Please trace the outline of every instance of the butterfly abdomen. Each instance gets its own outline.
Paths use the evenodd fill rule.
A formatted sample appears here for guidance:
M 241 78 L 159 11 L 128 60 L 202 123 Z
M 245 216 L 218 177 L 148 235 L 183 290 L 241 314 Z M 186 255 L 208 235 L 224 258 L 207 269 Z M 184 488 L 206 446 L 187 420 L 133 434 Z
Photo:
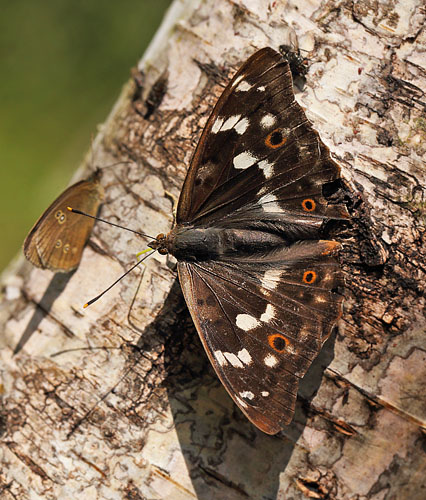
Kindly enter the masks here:
M 172 254 L 180 261 L 198 261 L 213 260 L 230 257 L 239 258 L 248 255 L 269 253 L 275 249 L 286 246 L 286 240 L 279 235 L 263 231 L 240 229 L 206 228 L 198 228 L 177 225 L 167 236 L 165 243 L 168 253 Z

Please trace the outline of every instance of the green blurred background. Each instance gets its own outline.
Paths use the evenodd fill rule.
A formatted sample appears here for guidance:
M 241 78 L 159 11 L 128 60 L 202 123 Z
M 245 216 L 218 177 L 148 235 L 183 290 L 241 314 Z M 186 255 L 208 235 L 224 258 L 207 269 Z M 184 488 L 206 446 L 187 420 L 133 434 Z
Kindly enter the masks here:
M 125 0 L 118 2 L 95 0 L 46 0 L 42 2 L 27 0 L 8 2 L 2 0 L 0 4 L 0 62 L 1 66 L 0 95 L 0 198 L 1 217 L 0 272 L 19 251 L 26 234 L 40 214 L 66 186 L 73 172 L 90 146 L 91 137 L 96 131 L 96 126 L 104 121 L 125 82 L 156 31 L 171 0 Z

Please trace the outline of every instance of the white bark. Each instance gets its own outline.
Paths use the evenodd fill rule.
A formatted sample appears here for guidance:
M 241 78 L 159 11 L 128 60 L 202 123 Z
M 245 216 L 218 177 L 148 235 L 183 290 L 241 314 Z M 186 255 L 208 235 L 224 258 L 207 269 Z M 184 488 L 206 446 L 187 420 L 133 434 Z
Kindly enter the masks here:
M 82 304 L 105 288 L 130 265 L 145 243 L 139 238 L 98 223 L 78 269 L 70 278 L 33 268 L 22 259 L 3 276 L 1 312 L 1 455 L 0 498 L 93 499 L 122 498 L 174 499 L 285 499 L 314 498 L 347 499 L 424 498 L 424 455 L 421 447 L 425 418 L 424 396 L 425 346 L 424 284 L 425 280 L 425 64 L 424 6 L 420 0 L 385 2 L 348 2 L 224 0 L 188 1 L 174 3 L 162 28 L 140 63 L 143 85 L 142 98 L 137 98 L 135 83 L 128 83 L 93 146 L 96 166 L 131 158 L 135 164 L 106 169 L 103 181 L 108 195 L 101 216 L 154 235 L 171 229 L 172 205 L 166 191 L 178 196 L 190 158 L 205 122 L 228 77 L 257 48 L 285 44 L 297 37 L 300 48 L 309 52 L 307 84 L 297 98 L 343 168 L 344 178 L 361 193 L 353 228 L 348 231 L 343 259 L 347 277 L 347 299 L 339 332 L 304 379 L 294 422 L 275 438 L 257 431 L 239 412 L 217 380 L 197 338 L 173 274 L 162 256 L 156 255 L 94 305 L 82 311 Z M 162 76 L 167 78 L 167 91 L 158 109 L 144 120 L 145 101 L 153 85 Z M 22 337 L 30 337 L 16 357 L 11 354 Z

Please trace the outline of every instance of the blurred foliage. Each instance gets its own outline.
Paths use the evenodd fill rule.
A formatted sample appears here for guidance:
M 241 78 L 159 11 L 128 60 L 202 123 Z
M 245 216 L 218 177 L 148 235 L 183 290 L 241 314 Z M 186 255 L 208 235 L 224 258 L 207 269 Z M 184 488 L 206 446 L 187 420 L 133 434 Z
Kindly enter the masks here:
M 0 59 L 2 77 L 0 81 L 0 194 L 1 221 L 0 270 L 17 254 L 28 231 L 41 213 L 64 188 L 90 145 L 91 135 L 95 133 L 97 124 L 103 122 L 130 74 L 131 67 L 136 65 L 157 29 L 171 0 L 126 0 L 122 2 L 48 0 L 37 2 L 30 0 L 7 2 L 3 0 L 0 4 Z

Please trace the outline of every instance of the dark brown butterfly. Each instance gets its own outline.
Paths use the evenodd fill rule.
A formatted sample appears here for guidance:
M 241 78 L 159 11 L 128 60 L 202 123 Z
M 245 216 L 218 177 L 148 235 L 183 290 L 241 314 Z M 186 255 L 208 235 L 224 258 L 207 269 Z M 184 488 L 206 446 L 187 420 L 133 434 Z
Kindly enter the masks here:
M 234 401 L 253 424 L 268 434 L 274 434 L 291 421 L 294 413 L 298 384 L 321 349 L 341 313 L 343 274 L 333 255 L 340 247 L 339 243 L 320 239 L 325 225 L 331 219 L 348 219 L 345 206 L 328 203 L 325 195 L 340 176 L 339 169 L 294 98 L 289 63 L 271 48 L 264 48 L 248 59 L 227 86 L 210 116 L 192 160 L 178 203 L 176 225 L 168 235 L 160 235 L 149 245 L 163 253 L 169 253 L 177 257 L 179 278 L 187 304 L 207 354 L 217 374 Z
M 69 272 L 75 269 L 79 264 L 83 250 L 93 228 L 94 220 L 90 218 L 83 218 L 67 210 L 68 206 L 81 210 L 95 216 L 104 196 L 104 192 L 100 182 L 100 172 L 98 169 L 89 179 L 78 182 L 67 188 L 46 210 L 38 220 L 24 241 L 24 253 L 27 259 L 34 265 L 43 269 L 47 269 L 57 272 Z

